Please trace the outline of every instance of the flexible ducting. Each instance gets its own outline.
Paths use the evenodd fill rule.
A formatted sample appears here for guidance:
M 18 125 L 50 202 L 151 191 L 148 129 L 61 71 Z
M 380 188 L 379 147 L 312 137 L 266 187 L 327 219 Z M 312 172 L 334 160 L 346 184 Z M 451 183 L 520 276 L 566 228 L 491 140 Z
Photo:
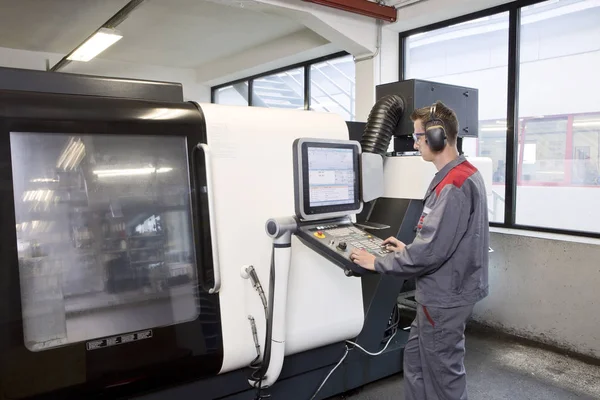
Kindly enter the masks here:
M 367 152 L 379 154 L 384 157 L 404 111 L 404 102 L 401 97 L 394 95 L 388 95 L 379 99 L 371 109 L 363 135 L 361 139 L 361 144 L 363 152 Z

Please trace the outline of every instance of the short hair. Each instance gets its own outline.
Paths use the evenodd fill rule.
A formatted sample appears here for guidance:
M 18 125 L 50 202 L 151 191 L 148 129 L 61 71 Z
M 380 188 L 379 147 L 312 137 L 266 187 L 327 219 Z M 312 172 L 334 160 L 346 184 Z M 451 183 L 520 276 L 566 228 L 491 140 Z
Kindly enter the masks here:
M 459 125 L 456 113 L 451 109 L 444 105 L 440 100 L 435 103 L 436 108 L 434 117 L 441 120 L 444 124 L 449 143 L 454 146 L 458 133 Z M 424 126 L 430 119 L 430 112 L 431 106 L 426 106 L 413 111 L 410 117 L 412 121 L 421 120 Z

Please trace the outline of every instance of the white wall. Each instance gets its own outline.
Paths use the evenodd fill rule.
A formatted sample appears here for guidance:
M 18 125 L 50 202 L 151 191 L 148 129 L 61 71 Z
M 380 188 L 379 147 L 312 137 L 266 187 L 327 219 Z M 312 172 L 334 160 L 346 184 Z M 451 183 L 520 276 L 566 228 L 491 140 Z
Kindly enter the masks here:
M 600 256 L 600 246 L 596 245 L 495 233 L 491 237 L 491 247 L 495 250 L 490 255 L 490 295 L 476 306 L 473 319 L 506 332 L 590 356 L 600 358 L 600 299 L 597 292 L 600 287 L 600 265 L 597 260 Z
M 66 67 L 61 72 L 124 78 L 150 80 L 183 83 L 184 99 L 205 102 L 210 102 L 210 88 L 196 83 L 196 71 L 192 69 L 174 68 L 136 64 L 132 63 L 108 61 L 99 58 L 86 63 L 72 63 Z M 4 48 L 0 48 L 0 67 L 7 67 L 40 70 L 46 70 L 46 59 L 50 59 L 50 65 L 55 65 L 63 56 L 58 54 L 27 51 Z
M 380 84 L 398 81 L 399 74 L 399 35 L 390 29 L 384 28 L 381 34 L 381 42 L 379 52 L 375 57 L 361 61 L 366 56 L 356 57 L 360 60 L 356 62 L 356 121 L 367 121 L 369 113 L 375 102 L 375 87 Z

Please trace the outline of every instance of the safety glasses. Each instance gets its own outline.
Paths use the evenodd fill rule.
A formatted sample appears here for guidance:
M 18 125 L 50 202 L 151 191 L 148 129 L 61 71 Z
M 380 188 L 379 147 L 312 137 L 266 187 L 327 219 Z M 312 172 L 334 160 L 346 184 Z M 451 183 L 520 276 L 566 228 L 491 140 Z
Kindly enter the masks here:
M 420 136 L 424 136 L 426 134 L 424 133 L 413 133 L 412 136 L 415 143 L 418 142 Z

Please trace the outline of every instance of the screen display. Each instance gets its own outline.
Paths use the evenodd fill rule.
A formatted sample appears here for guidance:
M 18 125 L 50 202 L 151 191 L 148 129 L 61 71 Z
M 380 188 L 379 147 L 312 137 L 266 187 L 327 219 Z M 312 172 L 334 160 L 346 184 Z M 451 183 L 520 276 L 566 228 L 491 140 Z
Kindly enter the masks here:
M 308 159 L 308 169 L 309 203 L 310 207 L 319 207 L 351 204 L 355 203 L 356 172 L 354 168 L 354 153 L 352 148 L 308 147 L 307 151 Z

